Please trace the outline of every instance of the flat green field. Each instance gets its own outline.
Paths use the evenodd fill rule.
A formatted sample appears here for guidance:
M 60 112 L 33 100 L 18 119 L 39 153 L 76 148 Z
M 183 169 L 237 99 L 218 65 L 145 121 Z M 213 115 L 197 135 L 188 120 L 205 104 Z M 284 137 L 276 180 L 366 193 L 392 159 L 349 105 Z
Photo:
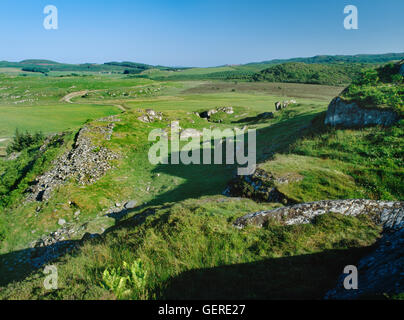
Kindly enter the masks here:
M 40 131 L 46 134 L 50 133 L 79 128 L 85 121 L 119 113 L 120 111 L 117 107 L 104 105 L 85 105 L 63 104 L 57 105 L 33 106 L 0 106 L 0 144 L 2 139 L 6 139 L 12 137 L 16 129 L 25 131 L 36 132 Z
M 246 111 L 265 112 L 273 112 L 275 108 L 274 106 L 275 102 L 287 98 L 279 96 L 261 94 L 259 95 L 251 93 L 219 93 L 215 94 L 193 94 L 174 97 L 167 96 L 156 99 L 144 99 L 137 101 L 132 101 L 125 104 L 129 107 L 136 108 L 151 108 L 160 111 L 174 111 L 179 110 L 191 112 L 203 110 L 211 108 L 223 107 L 228 106 L 245 108 Z M 325 110 L 328 102 L 326 100 L 300 99 L 299 101 L 306 104 L 323 105 Z

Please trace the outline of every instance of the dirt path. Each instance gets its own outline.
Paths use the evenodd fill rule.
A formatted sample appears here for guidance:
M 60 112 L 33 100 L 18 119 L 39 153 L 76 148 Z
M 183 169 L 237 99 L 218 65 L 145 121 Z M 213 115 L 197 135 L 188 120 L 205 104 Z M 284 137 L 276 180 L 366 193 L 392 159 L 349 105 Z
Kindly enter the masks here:
M 116 107 L 125 112 L 128 111 L 124 108 L 126 107 L 121 106 L 123 105 L 118 104 L 114 106 L 116 106 Z
M 85 95 L 90 91 L 88 90 L 81 90 L 83 91 L 74 92 L 70 93 L 63 97 L 60 101 L 70 103 L 74 103 L 70 100 L 76 97 L 81 97 Z
M 90 92 L 94 92 L 98 90 L 91 91 L 87 90 L 81 90 L 83 91 L 74 92 L 70 93 L 65 96 L 59 101 L 64 102 L 65 102 L 73 104 L 73 103 L 75 103 L 70 100 L 77 97 L 81 97 L 89 93 Z M 127 110 L 123 105 L 119 104 L 115 104 L 114 106 L 118 108 L 124 112 L 128 111 Z M 1 139 L 0 141 L 1 143 Z

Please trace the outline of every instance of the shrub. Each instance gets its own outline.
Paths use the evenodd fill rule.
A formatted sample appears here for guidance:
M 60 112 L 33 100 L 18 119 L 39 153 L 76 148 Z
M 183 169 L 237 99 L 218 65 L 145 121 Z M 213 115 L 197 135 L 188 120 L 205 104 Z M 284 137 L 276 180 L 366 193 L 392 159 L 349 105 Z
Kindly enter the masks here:
M 22 68 L 22 71 L 29 72 L 41 73 L 45 74 L 49 72 L 50 70 L 45 68 L 39 67 L 26 67 Z
M 8 145 L 7 150 L 7 154 L 11 154 L 13 152 L 19 152 L 29 147 L 37 144 L 42 142 L 44 139 L 44 135 L 40 132 L 38 132 L 34 134 L 32 134 L 27 131 L 23 133 L 16 129 L 14 138 L 10 145 Z
M 394 108 L 399 114 L 403 114 L 403 97 L 404 93 L 403 76 L 399 74 L 401 63 L 395 64 L 390 63 L 378 69 L 367 69 L 362 71 L 360 77 L 354 80 L 352 84 L 343 91 L 342 96 L 345 98 L 356 102 L 363 107 L 372 106 L 386 106 Z

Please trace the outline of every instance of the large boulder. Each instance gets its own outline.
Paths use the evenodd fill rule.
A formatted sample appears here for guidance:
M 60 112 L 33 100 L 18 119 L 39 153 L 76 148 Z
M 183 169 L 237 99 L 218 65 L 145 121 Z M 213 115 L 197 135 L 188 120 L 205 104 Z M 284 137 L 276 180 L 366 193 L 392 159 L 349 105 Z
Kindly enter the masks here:
M 399 119 L 398 114 L 394 111 L 389 109 L 371 108 L 361 108 L 357 103 L 345 101 L 339 97 L 335 97 L 331 102 L 326 113 L 325 124 L 330 126 L 353 127 L 362 127 L 376 125 L 386 126 L 391 126 Z
M 287 204 L 291 204 L 295 202 L 277 189 L 277 185 L 285 183 L 285 180 L 281 181 L 281 179 L 276 178 L 271 174 L 258 167 L 252 175 L 242 176 L 237 176 L 232 180 L 229 183 L 223 194 L 227 196 L 253 199 L 257 201 L 282 203 Z
M 288 206 L 268 211 L 261 211 L 248 214 L 238 219 L 234 222 L 234 226 L 241 229 L 249 225 L 254 225 L 261 228 L 267 221 L 273 219 L 281 221 L 285 225 L 309 224 L 314 218 L 320 215 L 328 213 L 337 213 L 349 216 L 358 216 L 362 214 L 367 214 L 371 215 L 375 222 L 383 226 L 386 231 L 401 230 L 404 226 L 404 201 L 382 201 L 358 199 L 352 199 L 348 200 L 325 200 L 316 202 L 296 204 L 292 206 Z

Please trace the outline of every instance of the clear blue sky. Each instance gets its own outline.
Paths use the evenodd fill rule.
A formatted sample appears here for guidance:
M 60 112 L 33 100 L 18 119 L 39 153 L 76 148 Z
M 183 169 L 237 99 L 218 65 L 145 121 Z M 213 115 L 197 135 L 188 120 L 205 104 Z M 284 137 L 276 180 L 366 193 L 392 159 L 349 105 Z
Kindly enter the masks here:
M 273 59 L 324 54 L 344 54 L 404 52 L 404 0 L 209 0 L 112 0 L 0 0 L 0 60 L 18 61 L 29 58 L 41 58 L 71 63 L 119 61 L 123 60 L 174 66 L 210 66 L 226 64 L 235 64 Z M 349 4 L 357 5 L 359 12 L 359 30 L 346 31 L 343 27 L 343 8 Z M 43 28 L 43 8 L 50 3 L 59 9 L 59 29 L 50 31 Z

